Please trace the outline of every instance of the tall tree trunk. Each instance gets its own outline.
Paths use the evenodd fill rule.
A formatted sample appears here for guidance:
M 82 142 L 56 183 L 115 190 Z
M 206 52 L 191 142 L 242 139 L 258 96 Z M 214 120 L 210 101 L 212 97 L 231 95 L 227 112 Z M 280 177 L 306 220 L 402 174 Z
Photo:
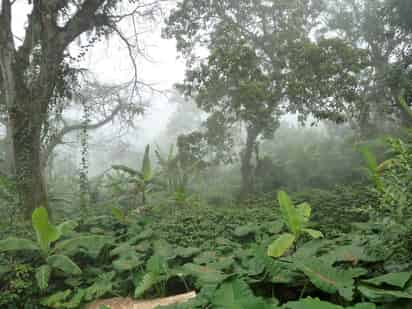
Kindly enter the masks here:
M 241 155 L 241 173 L 242 179 L 241 192 L 240 197 L 244 200 L 251 196 L 254 192 L 254 167 L 252 161 L 253 154 L 255 150 L 256 140 L 259 134 L 259 130 L 253 126 L 247 126 L 247 133 L 246 144 L 244 149 Z
M 17 188 L 22 206 L 23 206 L 26 218 L 30 218 L 31 214 L 35 208 L 42 206 L 48 208 L 48 202 L 44 176 L 43 174 L 44 170 L 41 160 L 41 139 L 42 123 L 39 116 L 39 111 L 35 117 L 24 109 L 16 108 L 10 114 L 10 125 L 12 132 L 12 138 L 14 153 L 15 170 L 17 179 Z M 27 102 L 27 98 L 21 98 L 16 102 L 16 106 L 21 106 L 28 104 L 35 106 L 35 102 Z M 21 101 L 26 99 L 26 103 Z
M 6 175 L 12 176 L 16 175 L 15 174 L 14 154 L 12 136 L 10 126 L 8 121 L 6 124 L 5 122 L 6 130 L 6 135 L 4 139 L 5 154 L 4 158 L 3 171 Z

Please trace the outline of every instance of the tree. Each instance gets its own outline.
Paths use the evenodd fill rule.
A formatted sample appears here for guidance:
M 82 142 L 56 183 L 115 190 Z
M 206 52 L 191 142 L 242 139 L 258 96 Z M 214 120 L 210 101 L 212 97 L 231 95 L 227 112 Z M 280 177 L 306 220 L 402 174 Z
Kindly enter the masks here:
M 123 0 L 85 0 L 81 1 L 65 0 L 28 0 L 30 10 L 24 37 L 18 45 L 12 28 L 13 8 L 15 1 L 3 0 L 1 4 L 0 19 L 0 90 L 10 126 L 17 180 L 18 191 L 28 218 L 35 207 L 47 206 L 48 202 L 42 171 L 41 142 L 49 118 L 49 114 L 55 100 L 69 96 L 71 79 L 77 76 L 76 71 L 71 68 L 70 64 L 71 58 L 69 46 L 83 34 L 88 34 L 91 45 L 95 42 L 113 33 L 118 34 L 130 50 L 133 46 L 128 43 L 118 27 L 118 23 L 128 16 L 139 13 L 144 14 L 148 10 L 153 8 L 153 4 L 141 2 L 134 5 L 130 2 L 131 11 L 122 13 L 118 9 Z
M 194 97 L 199 107 L 223 119 L 220 123 L 224 126 L 240 122 L 246 127 L 246 145 L 241 153 L 242 193 L 244 197 L 253 192 L 253 174 L 256 167 L 252 165 L 253 152 L 258 161 L 258 139 L 272 135 L 277 126 L 280 116 L 290 112 L 298 112 L 302 121 L 311 113 L 320 118 L 332 118 L 339 119 L 338 115 L 346 110 L 355 95 L 356 87 L 353 83 L 352 75 L 357 75 L 361 66 L 361 55 L 354 49 L 344 43 L 326 39 L 321 40 L 322 44 L 312 41 L 310 33 L 318 26 L 323 7 L 322 1 L 235 1 L 225 0 L 210 4 L 200 1 L 182 1 L 169 17 L 165 35 L 177 39 L 179 50 L 188 57 L 186 79 L 183 88 L 187 94 Z M 209 48 L 207 59 L 198 61 L 198 45 Z M 355 62 L 343 70 L 339 69 L 349 51 L 353 52 L 351 59 Z M 300 82 L 301 74 L 305 74 L 305 80 L 316 79 L 318 83 L 312 81 L 308 86 Z M 325 87 L 323 82 L 330 83 L 331 80 L 336 82 Z M 310 61 L 300 60 L 309 57 Z M 340 81 L 344 84 L 335 87 Z M 327 56 L 333 55 L 332 60 Z
M 407 31 L 412 32 L 412 21 L 410 17 L 412 14 L 412 4 L 410 1 L 400 0 L 388 0 L 387 3 L 387 15 L 389 16 L 393 23 L 398 25 L 405 29 Z
M 370 65 L 360 77 L 359 83 L 362 94 L 358 106 L 359 115 L 358 119 L 361 127 L 366 132 L 378 124 L 381 128 L 385 122 L 393 123 L 393 117 L 406 125 L 410 124 L 411 120 L 402 98 L 405 92 L 410 87 L 410 67 L 412 59 L 410 51 L 411 33 L 403 30 L 401 24 L 393 21 L 407 20 L 402 18 L 397 18 L 400 9 L 408 10 L 407 1 L 389 0 L 351 0 L 345 1 L 335 0 L 329 2 L 327 24 L 325 30 L 357 48 L 363 49 L 369 60 Z M 388 11 L 388 6 L 397 9 Z
M 265 73 L 255 52 L 243 42 L 235 42 L 227 40 L 227 45 L 219 46 L 213 50 L 206 65 L 201 66 L 198 71 L 192 71 L 187 79 L 189 90 L 191 85 L 196 84 L 196 101 L 199 107 L 210 113 L 215 117 L 219 114 L 225 120 L 220 123 L 228 126 L 236 122 L 242 122 L 246 129 L 246 144 L 240 156 L 242 180 L 242 192 L 247 196 L 254 189 L 252 158 L 260 134 L 271 134 L 276 129 L 281 101 L 279 90 L 274 86 L 270 77 Z
M 386 9 L 387 20 L 393 25 L 400 28 L 402 34 L 407 36 L 408 42 L 407 40 L 404 45 L 411 46 L 412 42 L 412 22 L 410 17 L 412 14 L 412 4 L 410 1 L 396 0 L 389 0 Z M 412 72 L 411 68 L 412 64 L 412 53 L 410 47 L 405 54 L 403 54 L 403 70 L 405 78 L 404 77 L 405 82 L 402 84 L 403 88 L 402 98 L 399 98 L 399 102 L 404 111 L 404 115 L 408 122 L 407 125 L 412 125 Z

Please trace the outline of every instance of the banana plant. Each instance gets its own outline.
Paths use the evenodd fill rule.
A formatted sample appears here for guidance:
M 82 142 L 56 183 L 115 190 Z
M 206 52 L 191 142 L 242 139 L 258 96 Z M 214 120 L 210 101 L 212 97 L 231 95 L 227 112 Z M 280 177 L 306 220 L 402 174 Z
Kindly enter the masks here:
M 376 189 L 381 193 L 384 189 L 381 177 L 381 172 L 384 166 L 387 163 L 384 163 L 384 165 L 378 165 L 376 157 L 370 150 L 369 148 L 365 147 L 364 147 L 360 150 L 366 164 L 367 171 L 370 178 L 374 182 Z
M 171 145 L 167 157 L 162 155 L 159 146 L 155 153 L 159 164 L 161 168 L 161 175 L 167 179 L 167 188 L 169 192 L 175 195 L 184 194 L 186 193 L 187 187 L 192 176 L 198 171 L 199 167 L 199 162 L 195 162 L 189 166 L 184 166 L 178 154 L 174 152 L 174 145 Z
M 170 270 L 167 263 L 167 259 L 161 255 L 155 254 L 147 261 L 146 268 L 146 272 L 143 274 L 139 274 L 134 278 L 135 286 L 134 296 L 136 299 L 141 297 L 142 295 L 153 287 L 155 287 L 158 295 L 160 296 L 164 296 L 166 289 L 166 284 L 168 280 L 173 274 Z
M 278 200 L 280 207 L 282 219 L 289 231 L 289 233 L 283 233 L 268 247 L 267 254 L 272 257 L 278 258 L 285 254 L 298 240 L 302 234 L 306 234 L 315 239 L 323 237 L 323 235 L 320 231 L 308 228 L 307 227 L 311 213 L 311 206 L 307 203 L 303 203 L 295 206 L 287 193 L 283 191 L 278 191 Z
M 26 250 L 27 251 L 31 251 L 38 252 L 44 264 L 36 268 L 35 278 L 41 291 L 47 288 L 50 277 L 53 270 L 58 270 L 68 275 L 79 275 L 83 272 L 78 265 L 66 255 L 58 251 L 52 244 L 59 240 L 61 236 L 67 234 L 77 226 L 77 223 L 73 221 L 67 221 L 57 226 L 50 223 L 47 211 L 45 208 L 41 207 L 36 209 L 32 215 L 32 224 L 36 234 L 36 242 L 28 239 L 14 238 L 15 237 L 0 240 L 0 253 Z
M 163 156 L 160 150 L 159 145 L 155 151 L 155 154 L 157 158 L 159 166 L 161 167 L 161 172 L 159 173 L 167 179 L 167 189 L 170 193 L 174 191 L 174 177 L 177 167 L 178 156 L 174 153 L 174 144 L 170 145 L 169 151 L 167 156 Z
M 123 165 L 114 165 L 111 167 L 115 170 L 123 172 L 130 176 L 130 181 L 134 186 L 136 194 L 140 193 L 142 197 L 141 201 L 143 205 L 146 204 L 146 196 L 151 190 L 153 186 L 153 181 L 154 175 L 151 164 L 150 155 L 150 145 L 146 145 L 145 151 L 140 171 L 128 167 Z

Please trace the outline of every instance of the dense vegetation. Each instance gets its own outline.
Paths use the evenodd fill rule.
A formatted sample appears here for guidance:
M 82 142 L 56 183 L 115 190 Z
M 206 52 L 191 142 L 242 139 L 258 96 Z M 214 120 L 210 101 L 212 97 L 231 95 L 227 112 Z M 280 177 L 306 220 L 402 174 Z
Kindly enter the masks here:
M 0 168 L 0 308 L 82 308 L 95 300 L 113 297 L 143 299 L 170 296 L 195 290 L 198 296 L 188 302 L 161 308 L 300 309 L 392 309 L 412 307 L 412 26 L 409 19 L 412 6 L 408 0 L 276 0 L 266 1 L 222 0 L 218 1 L 182 0 L 168 13 L 163 30 L 164 37 L 176 40 L 178 52 L 186 59 L 186 77 L 177 83 L 168 100 L 179 105 L 162 132 L 148 145 L 136 143 L 121 153 L 117 144 L 100 157 L 91 142 L 94 130 L 115 121 L 130 128 L 145 111 L 138 88 L 148 86 L 138 80 L 135 52 L 140 52 L 122 23 L 130 17 L 137 37 L 137 18 L 157 20 L 164 2 L 107 0 L 61 1 L 29 1 L 25 38 L 17 39 L 11 23 L 17 1 L 2 0 L 0 14 L 0 116 L 6 135 L 0 146 L 3 157 Z M 135 74 L 132 82 L 110 86 L 92 78 L 78 62 L 99 41 L 116 37 L 125 45 Z M 81 158 L 75 159 L 74 151 L 63 147 L 67 136 L 73 139 Z M 89 173 L 91 161 L 108 167 Z M 68 113 L 81 110 L 82 119 L 69 120 Z

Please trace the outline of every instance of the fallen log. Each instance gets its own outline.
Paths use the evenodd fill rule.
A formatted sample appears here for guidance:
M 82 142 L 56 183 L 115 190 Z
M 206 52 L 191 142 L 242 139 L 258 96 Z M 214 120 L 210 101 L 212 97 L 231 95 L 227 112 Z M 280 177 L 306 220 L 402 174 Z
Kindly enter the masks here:
M 91 304 L 90 304 L 85 308 L 89 309 L 100 309 L 100 306 L 104 305 L 112 309 L 153 309 L 157 306 L 163 305 L 163 306 L 186 302 L 196 297 L 196 292 L 189 292 L 191 293 L 182 294 L 174 296 L 164 298 L 160 298 L 148 300 L 141 300 L 137 301 L 130 298 L 115 298 L 103 300 L 99 300 Z

